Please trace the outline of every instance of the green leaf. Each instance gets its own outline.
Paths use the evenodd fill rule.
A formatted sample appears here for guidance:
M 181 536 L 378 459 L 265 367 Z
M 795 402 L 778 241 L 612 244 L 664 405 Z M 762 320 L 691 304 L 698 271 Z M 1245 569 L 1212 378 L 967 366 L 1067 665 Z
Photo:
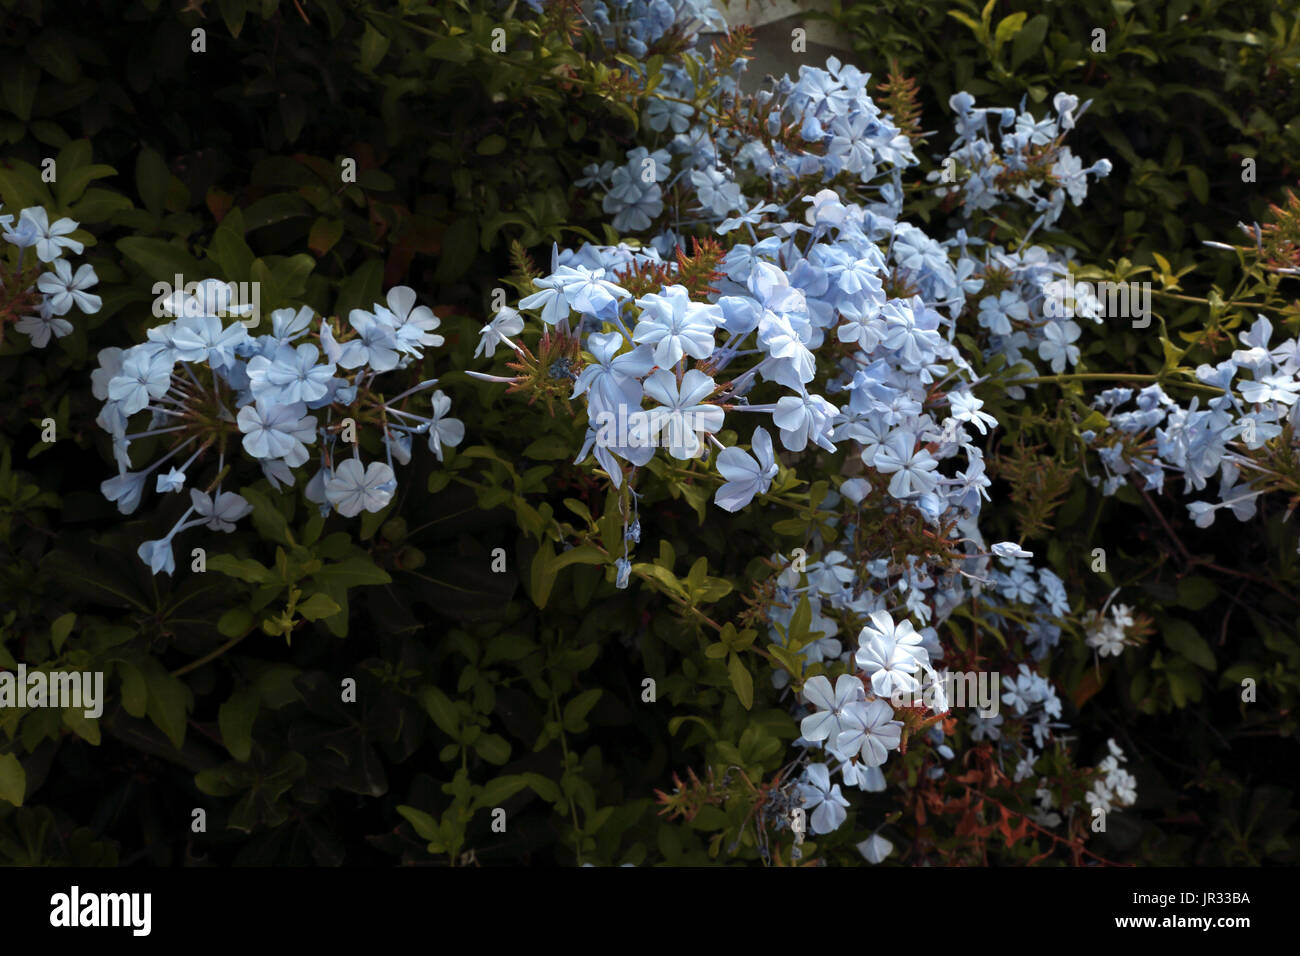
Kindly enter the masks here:
M 1161 335 L 1160 340 L 1165 359 L 1164 369 L 1168 369 L 1176 367 L 1186 350 L 1177 347 L 1167 338 Z
M 145 674 L 148 690 L 148 717 L 169 739 L 178 750 L 182 747 L 186 733 L 187 716 L 192 699 L 190 690 L 183 682 L 167 673 L 161 666 L 151 661 L 152 666 Z
M 530 780 L 526 777 L 535 775 L 510 775 L 497 778 L 487 783 L 474 802 L 474 807 L 493 809 L 518 792 L 530 786 Z
M 61 715 L 63 724 L 73 731 L 77 736 L 93 746 L 99 746 L 101 742 L 101 735 L 98 719 L 86 717 L 84 708 L 70 707 L 63 710 Z
M 586 716 L 602 693 L 601 689 L 597 688 L 583 692 L 568 702 L 564 709 L 562 722 L 566 731 L 573 733 L 579 733 L 587 729 Z
M 330 617 L 340 612 L 342 608 L 330 597 L 324 593 L 319 592 L 314 594 L 306 601 L 297 605 L 297 613 L 307 620 L 314 621 Z
M 252 686 L 244 685 L 236 690 L 219 708 L 218 717 L 218 724 L 223 742 L 233 757 L 240 762 L 248 761 L 252 748 L 252 731 L 260 706 L 260 696 Z
M 474 742 L 474 749 L 483 759 L 492 764 L 499 766 L 504 764 L 508 761 L 511 751 L 511 745 L 506 739 L 496 734 L 482 734 Z
M 551 803 L 556 803 L 560 800 L 562 795 L 558 786 L 554 781 L 537 773 L 531 772 L 521 775 L 531 789 L 544 800 Z
M 55 197 L 59 205 L 66 206 L 80 198 L 92 181 L 114 175 L 116 171 L 113 167 L 101 164 L 94 164 L 80 167 L 66 175 L 61 172 L 55 185 Z
M 1044 14 L 1037 14 L 1026 22 L 1023 28 L 1016 35 L 1012 44 L 1011 68 L 1014 72 L 1023 62 L 1041 51 L 1049 23 L 1048 17 Z
M 683 723 L 689 721 L 697 723 L 705 729 L 711 739 L 717 740 L 717 733 L 711 725 L 700 717 L 692 715 L 680 715 L 669 719 L 668 724 L 668 728 L 670 735 L 675 735 L 677 731 Z
M 173 282 L 176 275 L 181 275 L 187 281 L 196 281 L 205 274 L 197 260 L 182 246 L 161 240 L 141 237 L 128 237 L 118 240 L 115 244 L 118 250 L 142 269 L 151 280 Z
M 540 608 L 545 608 L 560 571 L 571 564 L 606 564 L 606 556 L 593 545 L 583 545 L 561 553 L 557 556 L 551 542 L 547 539 L 539 548 L 530 567 L 530 580 L 532 601 Z
M 83 225 L 96 224 L 104 221 L 121 211 L 134 208 L 132 202 L 125 196 L 103 189 L 88 189 L 79 200 L 68 209 L 69 215 Z
M 75 623 L 77 615 L 73 612 L 68 612 L 55 620 L 51 626 L 51 641 L 55 653 L 60 653 L 63 645 Z
M 219 0 L 219 6 L 223 20 L 233 37 L 238 37 L 241 31 L 246 12 L 246 0 Z
M 471 44 L 467 43 L 464 38 L 448 37 L 439 38 L 429 45 L 424 52 L 426 57 L 457 63 L 465 63 L 475 58 L 476 52 Z
M 129 715 L 137 719 L 142 718 L 146 715 L 148 702 L 148 688 L 144 675 L 135 665 L 128 662 L 124 661 L 118 663 L 118 673 L 121 679 L 121 694 L 124 708 Z
M 391 42 L 390 38 L 379 31 L 372 25 L 367 22 L 364 34 L 360 41 L 360 67 L 363 72 L 372 72 L 377 65 L 381 62 L 389 47 Z
M 218 265 L 227 280 L 237 282 L 250 280 L 255 255 L 244 239 L 242 232 L 236 228 L 236 223 L 242 224 L 242 217 L 235 211 L 231 211 L 215 231 L 211 242 L 205 254 Z
M 336 308 L 338 317 L 345 319 L 353 309 L 366 309 L 380 300 L 384 266 L 381 259 L 369 259 L 355 272 L 341 283 Z
M 1028 16 L 1026 12 L 1017 12 L 1011 14 L 1000 21 L 996 29 L 994 37 L 994 54 L 995 57 L 1005 43 L 1013 38 L 1019 32 Z
M 220 616 L 217 625 L 218 632 L 229 638 L 234 638 L 248 631 L 253 623 L 253 615 L 248 608 L 240 606 L 229 609 Z
M 245 486 L 240 493 L 252 508 L 252 520 L 259 534 L 266 539 L 287 546 L 291 546 L 287 519 L 271 499 L 255 488 Z
M 484 667 L 499 660 L 514 661 L 521 660 L 537 650 L 537 644 L 523 635 L 513 634 L 501 634 L 492 638 L 487 642 L 484 652 L 482 663 Z
M 270 570 L 251 558 L 242 559 L 226 554 L 211 555 L 207 560 L 207 568 L 237 579 L 256 584 L 266 584 L 272 582 L 275 578 L 274 573 Z
M 35 64 L 20 61 L 17 65 L 8 65 L 3 72 L 3 77 L 0 81 L 0 91 L 7 109 L 25 123 L 30 120 L 31 112 L 40 78 L 40 70 Z
M 752 709 L 753 700 L 753 683 L 752 676 L 738 654 L 732 654 L 728 661 L 728 670 L 732 685 L 735 690 L 740 701 L 746 710 Z
M 980 24 L 967 15 L 959 11 L 948 11 L 948 15 L 956 19 L 971 28 L 977 37 L 983 38 L 983 30 Z
M 1219 589 L 1209 578 L 1197 576 L 1180 579 L 1177 584 L 1178 600 L 1179 605 L 1194 610 L 1200 610 L 1210 604 L 1218 597 Z
M 426 710 L 439 728 L 450 737 L 458 740 L 460 732 L 459 725 L 459 719 L 456 707 L 442 691 L 435 687 L 426 687 L 422 694 L 421 698 Z
M 322 216 L 317 218 L 309 232 L 308 241 L 308 248 L 317 256 L 323 256 L 338 243 L 344 233 L 344 222 L 339 219 L 328 219 Z
M 309 216 L 311 209 L 307 202 L 300 196 L 295 193 L 276 193 L 257 200 L 244 209 L 246 230 L 250 231 L 294 218 Z
M 523 457 L 540 461 L 568 458 L 572 451 L 569 442 L 559 436 L 549 435 L 535 440 L 526 447 L 523 452 Z
M 305 252 L 293 256 L 280 259 L 270 268 L 278 292 L 282 299 L 294 300 L 300 297 L 306 288 L 307 279 L 315 267 L 315 258 Z
M 161 155 L 148 147 L 143 147 L 137 159 L 135 173 L 137 191 L 147 210 L 157 216 L 162 214 L 167 190 L 170 179 L 170 171 Z
M 410 823 L 420 838 L 429 841 L 436 841 L 441 837 L 437 821 L 429 814 L 416 808 L 405 805 L 399 805 L 396 809 L 399 814 Z
M 812 618 L 811 607 L 806 595 L 801 595 L 787 629 L 787 643 L 793 651 L 801 648 L 809 634 Z
M 463 215 L 450 225 L 442 239 L 442 252 L 434 280 L 441 282 L 449 282 L 460 278 L 467 270 L 478 253 L 479 231 L 477 219 L 469 215 Z
M 1195 664 L 1207 670 L 1214 671 L 1217 667 L 1216 659 L 1208 643 L 1200 636 L 1192 625 L 1180 619 L 1169 618 L 1161 628 L 1167 646 Z
M 385 571 L 377 566 L 368 555 L 360 554 L 348 558 L 343 561 L 327 565 L 314 574 L 314 579 L 349 588 L 357 586 L 371 586 L 391 583 L 391 576 Z
M 22 806 L 26 788 L 26 777 L 24 769 L 16 756 L 12 754 L 0 754 L 0 798 L 15 806 Z

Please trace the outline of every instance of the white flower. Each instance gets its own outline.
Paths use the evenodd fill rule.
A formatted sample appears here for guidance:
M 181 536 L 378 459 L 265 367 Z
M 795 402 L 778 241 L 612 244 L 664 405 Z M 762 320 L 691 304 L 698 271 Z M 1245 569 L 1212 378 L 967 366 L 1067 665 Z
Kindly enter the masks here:
M 922 637 L 907 619 L 895 625 L 890 613 L 879 609 L 870 615 L 870 624 L 863 627 L 859 635 L 860 646 L 855 658 L 858 667 L 866 671 L 871 681 L 873 690 L 878 696 L 888 697 L 898 694 L 912 694 L 920 687 L 915 673 L 929 663 L 929 654 L 921 644 Z
M 458 446 L 463 439 L 465 432 L 463 423 L 459 419 L 445 417 L 451 406 L 451 400 L 440 389 L 435 391 L 431 399 L 433 414 L 432 422 L 429 428 L 429 446 L 439 461 L 443 460 L 442 444 L 453 447 Z
M 680 460 L 686 460 L 697 456 L 701 449 L 700 434 L 714 433 L 721 429 L 725 417 L 723 409 L 716 405 L 703 403 L 717 387 L 714 380 L 702 372 L 694 369 L 687 371 L 679 386 L 675 374 L 662 367 L 647 379 L 644 386 L 645 394 L 661 406 L 649 411 L 651 435 L 660 436 L 666 431 L 668 435 L 667 447 L 670 455 Z
M 74 276 L 70 262 L 58 258 L 54 263 L 54 272 L 41 275 L 37 282 L 38 289 L 46 295 L 52 312 L 56 315 L 65 315 L 74 304 L 84 315 L 98 312 L 102 304 L 100 297 L 84 291 L 98 283 L 98 279 L 92 266 L 88 264 L 81 265 Z
M 636 300 L 636 304 L 644 310 L 633 332 L 633 342 L 653 345 L 655 362 L 662 368 L 670 368 L 687 355 L 699 359 L 707 359 L 714 349 L 714 331 L 721 318 L 720 310 L 715 306 L 692 302 L 687 289 L 682 286 L 669 286 L 661 294 L 650 294 Z
M 1032 558 L 1034 553 L 1023 550 L 1019 545 L 1014 542 L 1000 542 L 993 545 L 991 549 L 992 553 L 1003 558 Z
M 515 309 L 507 307 L 498 312 L 494 318 L 480 329 L 480 339 L 473 357 L 489 356 L 494 353 L 498 345 L 508 342 L 509 337 L 521 333 L 525 322 Z
M 383 509 L 390 501 L 397 485 L 393 471 L 386 463 L 372 462 L 367 468 L 356 458 L 342 462 L 325 484 L 325 496 L 344 517 L 353 517 L 362 511 L 377 512 Z
M 833 740 L 842 732 L 851 727 L 846 714 L 855 709 L 854 705 L 865 700 L 865 692 L 861 681 L 853 675 L 845 674 L 836 679 L 833 694 L 829 680 L 823 676 L 814 676 L 805 683 L 803 690 L 804 697 L 817 711 L 803 718 L 800 727 L 802 736 L 809 741 Z
M 440 326 L 440 321 L 427 306 L 416 306 L 416 292 L 407 286 L 396 286 L 389 290 L 386 297 L 387 307 L 375 304 L 375 316 L 392 328 L 396 346 L 402 352 L 417 357 L 421 355 L 420 346 L 442 346 L 445 337 L 432 332 Z
M 255 458 L 264 459 L 283 458 L 290 467 L 297 467 L 307 460 L 308 454 L 304 443 L 314 442 L 316 435 L 316 418 L 306 414 L 306 406 L 300 403 L 288 405 L 269 404 L 257 399 L 256 403 L 242 407 L 237 416 L 238 427 L 244 434 L 242 443 L 246 451 Z
M 835 451 L 835 446 L 831 438 L 834 428 L 834 420 L 840 410 L 820 395 L 805 394 L 801 396 L 785 396 L 778 400 L 773 416 L 773 423 L 778 427 L 782 443 L 788 451 L 803 451 L 810 440 L 829 451 Z
M 1039 357 L 1049 362 L 1053 371 L 1058 374 L 1063 372 L 1067 363 L 1071 365 L 1077 364 L 1079 357 L 1079 348 L 1072 343 L 1080 337 L 1080 328 L 1075 322 L 1067 321 L 1049 322 L 1043 329 L 1044 341 L 1039 344 L 1038 349 Z
M 771 437 L 765 429 L 760 427 L 755 429 L 751 442 L 754 457 L 737 447 L 729 447 L 719 453 L 717 459 L 717 469 L 727 480 L 715 493 L 715 504 L 728 511 L 734 512 L 749 504 L 756 494 L 766 493 L 779 470 L 775 462 Z
M 857 844 L 856 848 L 868 862 L 874 865 L 883 862 L 892 852 L 893 846 L 890 841 L 878 835 L 874 835 Z
M 213 497 L 192 488 L 190 493 L 192 505 L 197 514 L 208 519 L 207 527 L 213 530 L 228 532 L 234 531 L 236 522 L 252 512 L 252 506 L 241 496 L 231 492 L 223 492 Z
M 56 316 L 52 309 L 50 300 L 47 299 L 40 304 L 38 314 L 23 315 L 14 326 L 16 330 L 29 336 L 34 348 L 44 348 L 49 344 L 51 337 L 62 338 L 73 331 L 73 325 L 65 319 Z
M 25 240 L 22 245 L 35 245 L 37 256 L 41 262 L 49 263 L 62 255 L 62 249 L 66 248 L 79 255 L 84 249 L 83 244 L 67 237 L 78 228 L 79 223 L 69 218 L 62 218 L 50 225 L 47 212 L 43 207 L 36 206 L 21 210 L 19 232 Z
M 159 494 L 178 492 L 183 488 L 186 479 L 185 472 L 173 467 L 166 473 L 157 475 L 155 490 Z
M 819 763 L 808 766 L 804 773 L 804 781 L 799 784 L 798 790 L 805 808 L 813 810 L 810 827 L 814 834 L 830 833 L 839 827 L 847 817 L 846 809 L 850 802 L 841 794 L 839 784 L 831 784 L 826 764 Z
M 849 728 L 838 734 L 835 741 L 835 750 L 847 756 L 858 756 L 868 766 L 876 767 L 885 764 L 889 750 L 897 749 L 901 743 L 902 722 L 893 718 L 893 710 L 888 703 L 882 700 L 874 700 L 846 712 L 846 718 L 850 724 Z
M 939 464 L 924 447 L 917 447 L 915 433 L 904 429 L 893 432 L 875 451 L 872 465 L 883 474 L 893 474 L 889 487 L 890 495 L 900 500 L 915 494 L 924 494 L 934 490 L 938 480 L 933 473 Z

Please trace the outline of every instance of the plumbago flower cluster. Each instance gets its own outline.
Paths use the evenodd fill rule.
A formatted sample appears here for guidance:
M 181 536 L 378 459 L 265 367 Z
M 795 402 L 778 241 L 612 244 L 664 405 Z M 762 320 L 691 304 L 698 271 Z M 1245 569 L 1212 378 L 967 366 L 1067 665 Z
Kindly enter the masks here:
M 137 554 L 155 573 L 176 571 L 173 544 L 177 534 L 199 525 L 229 533 L 253 508 L 243 495 L 223 489 L 231 470 L 251 459 L 275 490 L 294 486 L 308 469 L 303 492 L 326 515 L 332 509 L 347 517 L 383 510 L 398 487 L 393 463 L 408 464 L 417 438 L 442 460 L 444 446 L 458 446 L 464 435 L 463 423 L 448 416 L 451 400 L 440 390 L 434 391 L 427 410 L 412 404 L 438 381 L 433 378 L 402 389 L 422 361 L 426 347 L 441 345 L 440 320 L 406 287 L 395 287 L 369 310 L 352 309 L 345 327 L 334 318 L 319 318 L 307 306 L 272 311 L 269 333 L 253 336 L 239 319 L 226 324 L 224 317 L 247 315 L 252 306 L 235 304 L 229 284 L 207 278 L 191 292 L 177 290 L 162 305 L 175 318 L 148 330 L 148 341 L 126 348 L 104 348 L 92 378 L 94 395 L 105 402 L 96 423 L 111 436 L 120 474 L 101 483 L 102 492 L 124 515 L 135 512 L 150 485 L 158 496 L 178 495 L 189 504 L 164 537 L 142 543 Z M 384 460 L 362 461 L 358 433 L 361 429 L 375 429 L 382 437 Z M 132 444 L 145 448 L 151 464 L 132 460 Z
M 85 245 L 71 237 L 80 223 L 67 217 L 51 222 L 46 208 L 35 206 L 21 210 L 16 223 L 13 214 L 0 215 L 0 234 L 12 249 L 0 268 L 0 344 L 4 340 L 5 324 L 13 318 L 16 331 L 25 334 L 35 348 L 46 348 L 51 341 L 70 334 L 74 327 L 69 317 L 74 309 L 88 316 L 98 312 L 102 304 L 100 297 L 88 291 L 98 284 L 98 278 L 91 264 L 82 264 L 75 269 L 64 253 L 81 254 Z
M 1271 492 L 1300 493 L 1300 403 L 1300 337 L 1276 339 L 1272 322 L 1261 314 L 1238 338 L 1238 345 L 1229 358 L 1214 365 L 1201 364 L 1194 373 L 1213 397 L 1194 396 L 1184 404 L 1174 400 L 1157 383 L 1141 389 L 1111 388 L 1098 395 L 1093 403 L 1108 423 L 1100 432 L 1090 429 L 1082 433 L 1083 440 L 1096 450 L 1104 476 L 1089 476 L 1094 485 L 1100 482 L 1104 493 L 1110 495 L 1136 477 L 1144 489 L 1163 491 L 1166 475 L 1182 476 L 1184 493 L 1210 493 L 1210 500 L 1188 500 L 1188 513 L 1198 527 L 1211 527 L 1220 511 L 1228 511 L 1241 522 L 1254 517 L 1259 497 Z M 1213 493 L 1208 487 L 1217 478 Z
M 934 755 L 920 783 L 939 780 L 961 741 L 975 743 L 991 774 L 1007 760 L 1026 779 L 1049 749 L 1060 755 L 1061 704 L 1051 683 L 1027 660 L 995 690 L 1005 712 L 973 714 L 963 731 L 951 715 L 939 662 L 977 659 L 944 646 L 937 627 L 958 614 L 998 633 L 1018 631 L 1032 661 L 1042 661 L 1058 642 L 1072 611 L 1062 581 L 1011 541 L 986 547 L 977 522 L 990 485 L 977 439 L 998 425 L 975 392 L 974 351 L 985 368 L 1007 367 L 999 383 L 1014 398 L 1035 387 L 1035 356 L 1057 373 L 1078 361 L 1080 328 L 1045 299 L 1070 262 L 1027 239 L 1086 195 L 1088 178 L 1109 172 L 1104 160 L 1086 169 L 1061 143 L 1079 108 L 1076 98 L 1060 93 L 1048 119 L 1012 110 L 976 110 L 968 94 L 953 96 L 957 135 L 947 167 L 957 172 L 943 196 L 958 228 L 942 243 L 902 219 L 904 169 L 916 163 L 909 137 L 871 101 L 867 75 L 834 59 L 746 98 L 734 80 L 744 64 L 742 36 L 645 70 L 656 86 L 643 120 L 652 140 L 628 152 L 625 165 L 590 166 L 578 187 L 599 190 L 615 231 L 641 233 L 639 241 L 553 251 L 549 275 L 527 270 L 515 283 L 525 295 L 483 327 L 478 355 L 513 349 L 515 376 L 469 373 L 537 397 L 584 402 L 588 428 L 576 462 L 590 461 L 623 493 L 624 551 L 612 571 L 617 585 L 652 576 L 627 550 L 639 542 L 635 487 L 645 474 L 688 473 L 719 484 L 712 501 L 721 509 L 770 508 L 799 483 L 785 465 L 808 462 L 817 481 L 807 547 L 815 562 L 772 554 L 778 571 L 741 625 L 766 627 L 775 646 L 773 684 L 802 690 L 802 762 L 813 758 L 795 787 L 815 834 L 829 833 L 847 819 L 841 785 L 877 792 L 887 787 L 883 767 L 913 739 L 926 741 Z M 991 242 L 987 213 L 1018 203 L 1037 215 L 1013 250 Z M 1055 776 L 1038 781 L 1057 808 L 1075 809 L 1094 771 L 1066 772 L 1054 758 Z M 889 853 L 889 841 L 876 833 L 859 848 L 874 863 Z M 516 340 L 531 321 L 544 329 L 537 354 Z M 995 148 L 987 130 L 993 114 L 1004 132 Z M 678 21 L 678 36 L 689 38 L 693 22 Z M 924 698 L 925 707 L 898 703 L 901 696 Z M 723 445 L 724 429 L 747 443 Z M 856 633 L 857 647 L 846 647 L 839 635 Z

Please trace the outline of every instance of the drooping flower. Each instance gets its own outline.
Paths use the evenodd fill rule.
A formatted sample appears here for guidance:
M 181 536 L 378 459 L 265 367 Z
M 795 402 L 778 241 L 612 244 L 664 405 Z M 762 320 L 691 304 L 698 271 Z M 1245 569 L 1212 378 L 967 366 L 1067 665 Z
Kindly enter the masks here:
M 717 469 L 727 480 L 715 493 L 715 503 L 727 511 L 734 512 L 748 505 L 756 495 L 766 493 L 778 472 L 771 437 L 765 429 L 758 427 L 751 440 L 752 456 L 739 448 L 730 447 L 718 452 Z

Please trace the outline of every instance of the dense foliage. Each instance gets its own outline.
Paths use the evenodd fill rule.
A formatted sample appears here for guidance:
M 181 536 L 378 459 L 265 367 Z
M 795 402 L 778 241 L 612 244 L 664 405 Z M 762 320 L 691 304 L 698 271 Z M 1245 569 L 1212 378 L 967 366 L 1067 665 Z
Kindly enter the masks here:
M 35 863 L 964 863 L 1252 863 L 1293 861 L 1295 815 L 1283 771 L 1295 739 L 1298 443 L 1300 200 L 1285 198 L 1297 133 L 1269 110 L 1290 100 L 1297 34 L 1258 5 L 1180 4 L 1168 15 L 1125 4 L 1034 13 L 885 4 L 885 15 L 841 14 L 862 41 L 862 70 L 831 60 L 744 94 L 738 81 L 753 47 L 703 0 L 494 3 L 131 2 L 125 11 L 3 0 L 9 68 L 1 88 L 4 312 L 0 312 L 0 667 L 105 672 L 103 716 L 41 707 L 0 709 L 0 860 Z M 1148 321 L 1109 314 L 1088 281 L 1151 281 Z M 991 677 L 1000 709 L 951 708 L 947 671 Z M 257 283 L 251 314 L 225 283 Z M 1239 158 L 1258 155 L 1260 181 L 1243 182 Z M 1109 53 L 1088 53 L 1093 26 L 1108 30 Z

